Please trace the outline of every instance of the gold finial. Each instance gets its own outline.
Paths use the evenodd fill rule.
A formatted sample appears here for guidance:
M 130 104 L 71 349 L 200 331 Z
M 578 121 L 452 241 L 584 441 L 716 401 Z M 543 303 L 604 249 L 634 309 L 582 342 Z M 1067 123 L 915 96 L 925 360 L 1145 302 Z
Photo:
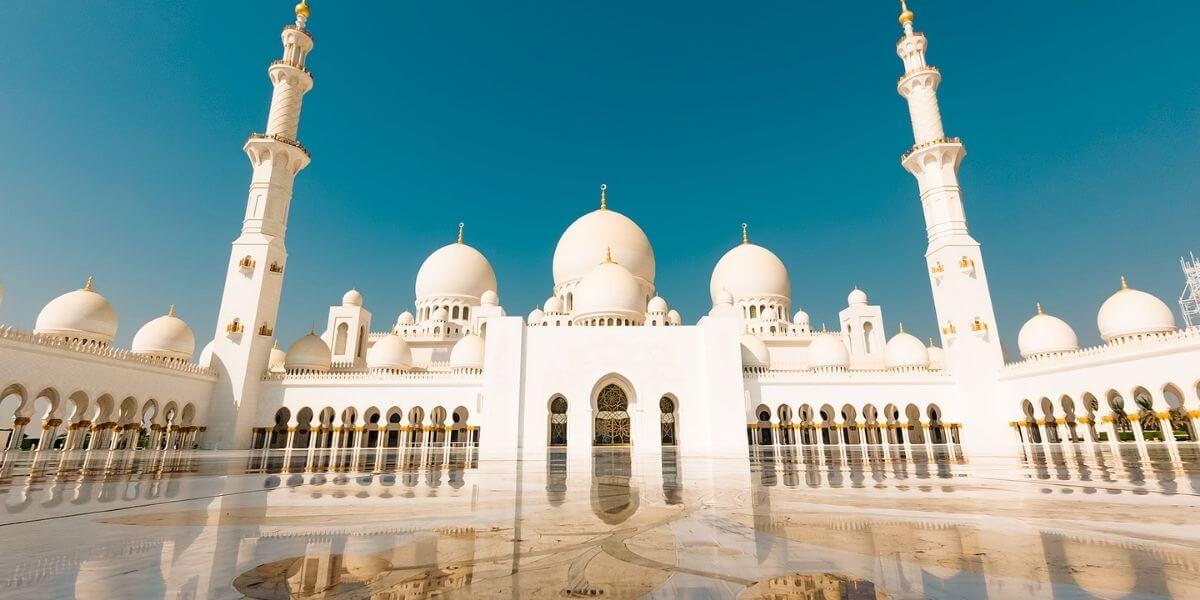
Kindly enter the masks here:
M 606 197 L 606 193 L 607 185 L 603 183 L 600 186 L 601 195 L 600 193 L 600 210 L 607 210 Z
M 749 244 L 748 235 L 748 228 L 747 223 L 742 222 L 741 226 L 742 230 L 742 244 L 745 245 Z
M 93 291 L 93 276 L 89 276 L 87 280 L 83 289 L 85 291 Z
M 1122 290 L 1126 290 L 1130 289 L 1127 283 L 1126 279 L 1124 275 L 1122 275 L 1120 279 L 1121 279 L 1121 288 Z M 89 280 L 90 282 L 90 277 Z
M 928 340 L 928 345 L 931 349 L 932 348 L 934 347 L 934 343 L 932 337 L 929 337 Z
M 169 307 L 168 316 L 172 317 L 176 316 L 175 313 L 175 306 L 176 305 L 172 304 Z
M 899 23 L 902 25 L 910 25 L 914 19 L 914 13 L 907 7 L 906 0 L 901 0 L 902 11 L 899 17 Z
M 310 334 L 308 335 L 316 335 L 315 328 L 315 322 L 313 322 L 310 329 Z
M 821 331 L 822 333 L 826 333 L 827 332 L 826 328 L 826 324 L 823 322 L 821 326 Z
M 464 223 L 460 222 L 458 225 L 458 229 L 457 244 L 463 244 L 463 237 Z
M 306 21 L 310 16 L 310 10 L 307 3 L 307 0 L 301 0 L 295 7 L 295 13 L 298 19 L 302 19 Z
M 274 340 L 273 347 L 275 349 L 279 349 L 279 342 L 277 338 Z
M 615 262 L 612 260 L 611 251 L 611 247 L 606 247 L 606 253 L 605 264 L 612 264 Z
M 1039 315 L 1043 315 L 1045 314 L 1043 311 L 1042 306 L 1039 301 L 1036 304 L 1036 314 Z
M 904 333 L 904 329 L 903 324 L 901 321 L 899 324 L 899 333 Z

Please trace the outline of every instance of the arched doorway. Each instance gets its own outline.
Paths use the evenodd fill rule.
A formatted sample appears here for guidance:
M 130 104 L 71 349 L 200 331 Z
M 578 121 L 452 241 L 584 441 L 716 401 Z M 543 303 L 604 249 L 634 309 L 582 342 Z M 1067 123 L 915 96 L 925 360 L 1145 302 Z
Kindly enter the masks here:
M 568 404 L 566 399 L 561 396 L 555 396 L 550 403 L 549 430 L 549 446 L 567 446 L 567 414 Z
M 631 441 L 631 434 L 630 417 L 628 411 L 628 398 L 624 390 L 616 384 L 608 384 L 600 391 L 596 402 L 597 410 L 594 422 L 594 446 L 614 446 L 629 445 Z
M 661 444 L 664 446 L 672 446 L 677 445 L 676 416 L 676 405 L 675 400 L 668 396 L 663 396 L 660 400 L 660 430 Z

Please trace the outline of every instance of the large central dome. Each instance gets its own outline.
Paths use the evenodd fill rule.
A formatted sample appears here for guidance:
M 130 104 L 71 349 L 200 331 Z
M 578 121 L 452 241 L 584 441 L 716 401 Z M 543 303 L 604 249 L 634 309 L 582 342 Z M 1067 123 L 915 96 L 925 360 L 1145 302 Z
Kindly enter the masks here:
M 602 208 L 582 216 L 569 226 L 560 238 L 555 251 L 553 262 L 553 276 L 556 287 L 582 278 L 604 259 L 606 248 L 611 249 L 611 259 L 623 266 L 632 274 L 652 286 L 655 274 L 655 261 L 653 251 L 647 236 L 637 224 L 624 215 L 614 211 Z

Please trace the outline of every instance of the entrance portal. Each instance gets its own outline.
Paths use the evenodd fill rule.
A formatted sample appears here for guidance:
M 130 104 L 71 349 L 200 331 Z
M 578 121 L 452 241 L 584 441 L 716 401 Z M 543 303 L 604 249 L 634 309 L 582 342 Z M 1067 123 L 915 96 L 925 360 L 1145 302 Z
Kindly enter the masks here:
M 628 412 L 628 399 L 624 391 L 617 384 L 609 384 L 602 389 L 597 399 L 597 411 L 594 423 L 594 446 L 612 446 L 629 445 L 631 441 L 631 434 L 630 417 Z

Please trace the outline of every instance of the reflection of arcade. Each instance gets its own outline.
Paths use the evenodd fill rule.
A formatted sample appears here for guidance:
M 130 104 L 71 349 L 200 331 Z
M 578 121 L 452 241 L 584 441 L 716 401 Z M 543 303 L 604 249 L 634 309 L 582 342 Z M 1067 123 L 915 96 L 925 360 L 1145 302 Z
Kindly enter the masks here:
M 375 538 L 338 536 L 307 541 L 304 555 L 264 564 L 236 578 L 233 587 L 249 598 L 268 600 L 294 598 L 386 598 L 395 600 L 426 598 L 465 588 L 471 583 L 476 549 L 476 531 L 472 528 L 443 528 L 430 533 L 415 533 L 412 542 L 389 548 L 379 549 L 374 547 L 383 540 Z
M 770 578 L 744 590 L 738 597 L 742 599 L 758 599 L 763 598 L 785 600 L 886 600 L 892 597 L 871 582 L 863 579 L 830 573 L 798 573 Z
M 252 453 L 248 461 L 247 472 L 252 473 L 264 472 L 273 473 L 306 472 L 356 472 L 379 473 L 397 471 L 413 471 L 421 469 L 447 469 L 452 472 L 465 468 L 476 468 L 478 464 L 478 450 L 474 447 L 447 447 L 443 446 L 421 447 L 402 447 L 375 450 L 355 448 L 310 449 L 294 451 L 288 448 L 282 452 L 263 450 Z

